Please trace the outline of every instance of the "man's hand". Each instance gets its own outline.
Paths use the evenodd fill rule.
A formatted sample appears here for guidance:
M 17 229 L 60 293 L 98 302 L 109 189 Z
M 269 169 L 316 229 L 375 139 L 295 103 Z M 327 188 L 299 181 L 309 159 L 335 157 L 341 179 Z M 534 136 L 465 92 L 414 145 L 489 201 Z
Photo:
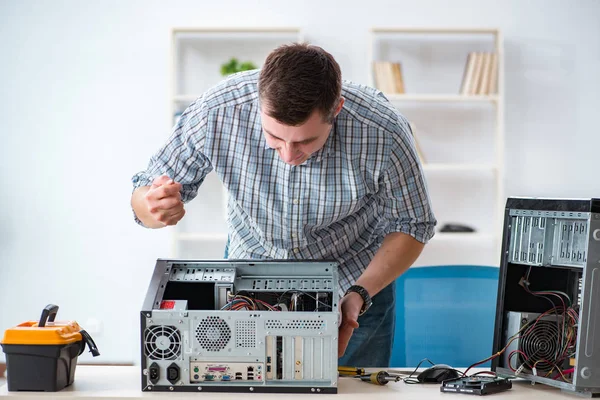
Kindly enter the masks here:
M 184 204 L 181 200 L 180 190 L 182 189 L 182 185 L 175 182 L 167 176 L 163 175 L 155 179 L 147 192 L 143 196 L 147 210 L 152 219 L 159 225 L 165 226 L 177 224 L 182 219 L 185 214 Z
M 359 327 L 357 320 L 364 302 L 361 296 L 357 293 L 352 292 L 343 297 L 340 303 L 340 309 L 342 316 L 342 322 L 339 328 L 338 353 L 338 357 L 342 357 L 344 354 L 354 330 Z

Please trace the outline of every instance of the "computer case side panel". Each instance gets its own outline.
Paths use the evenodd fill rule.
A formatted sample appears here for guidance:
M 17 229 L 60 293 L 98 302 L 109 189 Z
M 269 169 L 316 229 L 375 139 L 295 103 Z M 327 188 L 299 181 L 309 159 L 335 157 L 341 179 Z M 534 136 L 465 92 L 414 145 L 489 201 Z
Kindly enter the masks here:
M 510 223 L 509 212 L 512 201 L 509 199 L 506 207 L 503 226 L 501 252 L 500 259 L 498 288 L 497 297 L 497 303 L 495 324 L 492 354 L 495 354 L 505 346 L 502 343 L 503 333 L 501 328 L 504 326 L 504 301 L 506 282 L 507 257 L 508 253 L 508 245 L 510 238 Z M 500 359 L 497 357 L 491 360 L 491 367 L 494 372 L 498 366 L 498 364 Z
M 168 279 L 170 270 L 169 264 L 167 260 L 160 259 L 156 261 L 155 267 L 142 305 L 142 310 L 150 313 L 154 308 L 158 308 L 156 303 L 156 299 L 161 297 L 165 289 L 160 287 Z
M 576 364 L 575 369 L 577 373 L 574 377 L 574 386 L 585 388 L 600 388 L 600 262 L 600 212 L 592 212 L 590 222 L 590 229 L 587 264 L 583 275 L 580 316 L 577 345 Z

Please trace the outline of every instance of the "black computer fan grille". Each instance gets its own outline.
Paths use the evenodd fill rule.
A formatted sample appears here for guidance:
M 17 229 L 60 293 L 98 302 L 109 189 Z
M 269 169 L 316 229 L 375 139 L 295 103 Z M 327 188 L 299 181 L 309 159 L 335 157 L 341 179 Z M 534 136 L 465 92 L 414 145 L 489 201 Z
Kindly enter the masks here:
M 208 351 L 221 351 L 227 346 L 231 338 L 231 330 L 226 321 L 216 316 L 208 316 L 201 321 L 196 328 L 196 338 L 202 348 Z
M 559 330 L 560 326 L 556 321 L 546 320 L 540 320 L 536 322 L 532 328 L 526 330 L 520 340 L 520 364 L 524 363 L 530 370 L 535 366 L 536 370 L 541 372 L 548 371 L 553 368 L 560 355 L 559 352 L 560 335 Z

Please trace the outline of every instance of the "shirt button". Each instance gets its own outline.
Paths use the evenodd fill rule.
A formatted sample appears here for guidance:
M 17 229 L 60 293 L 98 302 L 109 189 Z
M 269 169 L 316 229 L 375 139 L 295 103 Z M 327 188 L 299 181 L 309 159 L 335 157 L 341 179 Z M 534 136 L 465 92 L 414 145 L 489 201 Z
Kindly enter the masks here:
M 299 200 L 297 199 L 293 199 L 293 204 L 297 205 L 299 202 Z
M 295 248 L 293 249 L 294 253 L 297 253 L 295 254 L 299 253 L 299 249 L 298 248 Z
M 297 238 L 297 234 L 293 233 L 292 233 L 291 237 L 293 238 Z

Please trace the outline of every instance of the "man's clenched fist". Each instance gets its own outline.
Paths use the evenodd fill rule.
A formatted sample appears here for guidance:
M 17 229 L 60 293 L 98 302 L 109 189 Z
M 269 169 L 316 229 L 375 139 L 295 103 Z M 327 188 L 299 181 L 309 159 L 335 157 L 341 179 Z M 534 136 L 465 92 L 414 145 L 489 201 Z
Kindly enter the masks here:
M 155 179 L 150 188 L 144 195 L 145 202 L 149 213 L 154 221 L 164 226 L 175 225 L 182 219 L 185 214 L 184 204 L 181 200 L 181 196 L 180 192 L 182 188 L 181 184 L 175 182 L 167 176 L 163 175 Z

